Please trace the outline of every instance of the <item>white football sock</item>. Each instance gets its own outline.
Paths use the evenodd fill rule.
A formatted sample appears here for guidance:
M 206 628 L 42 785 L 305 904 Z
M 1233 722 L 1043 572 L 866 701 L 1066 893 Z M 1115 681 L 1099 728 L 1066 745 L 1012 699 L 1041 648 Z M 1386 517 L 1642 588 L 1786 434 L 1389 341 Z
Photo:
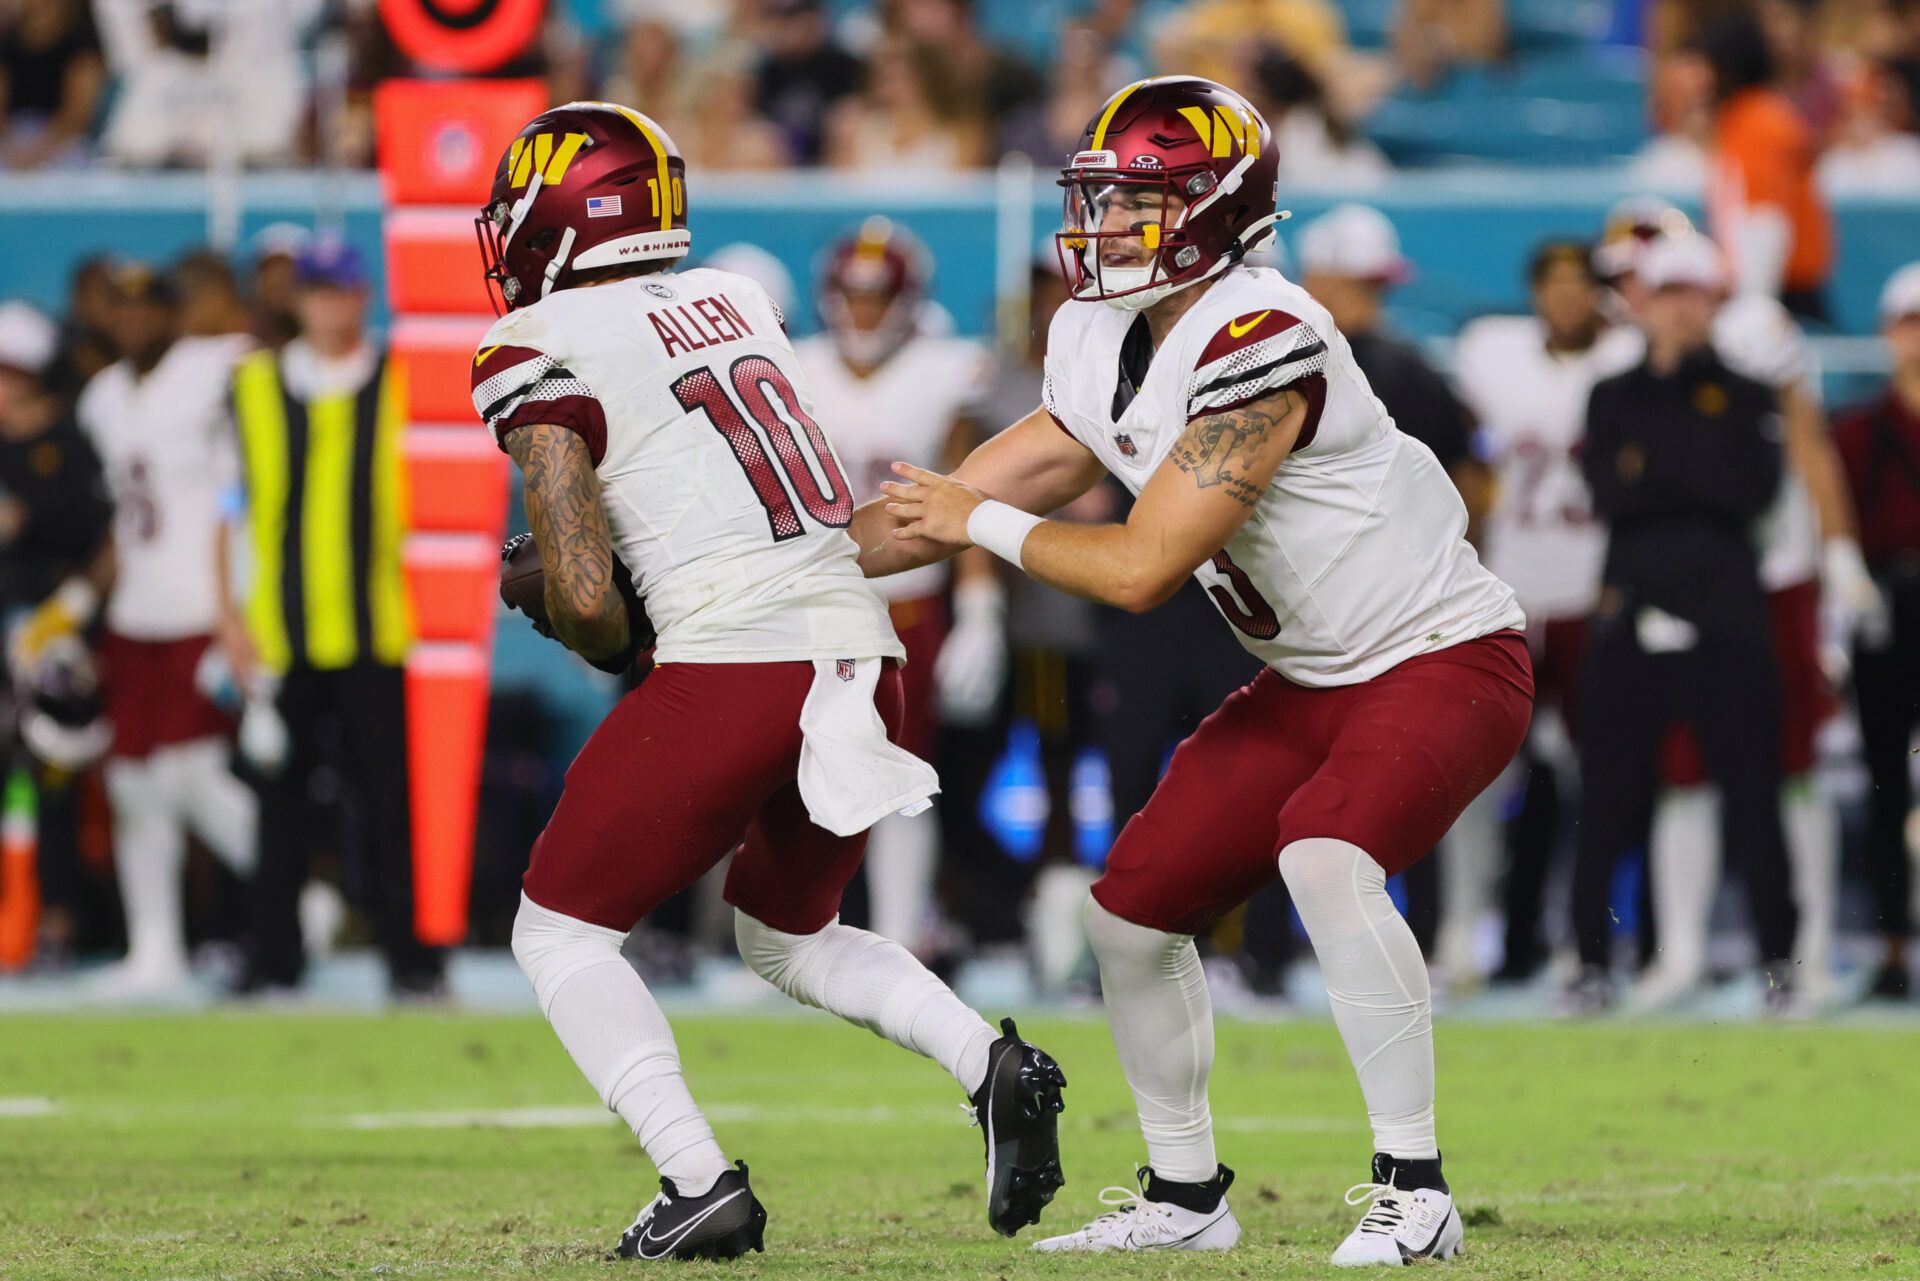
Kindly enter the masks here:
M 113 817 L 115 869 L 128 933 L 128 968 L 163 972 L 186 969 L 181 883 L 186 853 L 185 836 L 163 773 L 149 760 L 109 759 L 104 771 Z
M 834 921 L 810 936 L 781 932 L 736 909 L 735 930 L 740 956 L 754 971 L 797 1002 L 825 1010 L 940 1064 L 971 1096 L 985 1081 L 989 1048 L 997 1036 L 984 1020 L 896 941 Z
M 1710 786 L 1665 789 L 1657 805 L 1649 843 L 1649 867 L 1658 949 L 1658 968 L 1673 982 L 1696 983 L 1705 973 L 1713 902 L 1720 882 L 1722 856 L 1718 790 Z
M 1161 1178 L 1178 1182 L 1202 1182 L 1214 1178 L 1218 1167 L 1207 1090 L 1215 1045 L 1210 997 L 1194 940 L 1129 922 L 1089 898 L 1084 909 L 1086 932 L 1099 964 L 1104 1004 L 1123 1070 L 1133 1092 L 1151 1167 Z
M 1386 892 L 1384 869 L 1355 844 L 1330 838 L 1311 838 L 1292 842 L 1278 855 L 1280 869 L 1319 961 L 1337 1025 L 1354 1066 L 1371 1121 L 1376 1151 L 1407 1159 L 1436 1159 L 1435 1082 L 1429 977 L 1416 939 Z
M 167 773 L 181 812 L 192 830 L 235 876 L 250 877 L 257 862 L 257 828 L 258 806 L 256 794 L 231 772 L 229 748 L 222 740 L 207 739 L 162 749 L 155 755 Z
M 868 885 L 873 932 L 914 949 L 921 943 L 932 907 L 938 852 L 938 818 L 932 811 L 913 816 L 891 815 L 881 819 L 870 829 L 864 867 Z
M 1451 981 L 1478 976 L 1479 968 L 1475 959 L 1475 942 L 1480 924 L 1491 906 L 1493 882 L 1500 864 L 1502 816 L 1510 774 L 1506 773 L 1469 802 L 1444 839 L 1440 855 L 1440 916 L 1436 954 Z
M 1783 827 L 1792 871 L 1793 893 L 1800 914 L 1794 959 L 1800 963 L 1803 980 L 1810 986 L 1819 987 L 1831 981 L 1838 891 L 1838 830 L 1835 810 L 1812 772 L 1788 779 L 1784 788 L 1782 805 Z
M 1067 985 L 1084 958 L 1087 948 L 1082 916 L 1091 884 L 1096 878 L 1092 870 L 1077 864 L 1049 863 L 1037 874 L 1024 915 L 1027 942 L 1039 990 L 1045 994 L 1056 994 Z
M 625 1120 L 663 1177 L 670 1179 L 683 1195 L 701 1196 L 729 1166 L 708 1124 L 687 1089 L 671 1027 L 641 979 L 620 953 L 624 935 L 540 907 L 523 894 L 512 932 L 512 950 L 562 1044 L 607 1105 Z

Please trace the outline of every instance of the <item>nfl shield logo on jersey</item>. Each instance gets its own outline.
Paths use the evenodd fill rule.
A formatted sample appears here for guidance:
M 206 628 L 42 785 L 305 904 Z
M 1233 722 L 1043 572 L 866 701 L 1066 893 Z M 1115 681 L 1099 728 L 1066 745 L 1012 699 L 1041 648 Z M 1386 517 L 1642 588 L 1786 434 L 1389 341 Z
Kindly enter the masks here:
M 1138 450 L 1129 433 L 1116 433 L 1114 439 L 1117 447 L 1122 455 L 1129 458 L 1136 457 Z
M 844 682 L 851 682 L 855 676 L 855 660 L 846 658 L 836 660 L 836 673 L 839 679 Z

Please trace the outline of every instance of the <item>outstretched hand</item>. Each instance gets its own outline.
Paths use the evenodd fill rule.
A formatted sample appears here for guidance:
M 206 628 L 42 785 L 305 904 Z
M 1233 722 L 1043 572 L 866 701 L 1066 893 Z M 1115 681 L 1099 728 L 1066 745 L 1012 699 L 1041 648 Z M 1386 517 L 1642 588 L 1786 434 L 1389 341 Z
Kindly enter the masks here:
M 898 523 L 892 534 L 895 539 L 922 538 L 957 546 L 972 545 L 968 535 L 968 522 L 972 512 L 987 498 L 980 491 L 951 477 L 928 471 L 903 462 L 895 462 L 891 469 L 904 480 L 884 483 L 880 488 L 889 498 L 885 509 Z

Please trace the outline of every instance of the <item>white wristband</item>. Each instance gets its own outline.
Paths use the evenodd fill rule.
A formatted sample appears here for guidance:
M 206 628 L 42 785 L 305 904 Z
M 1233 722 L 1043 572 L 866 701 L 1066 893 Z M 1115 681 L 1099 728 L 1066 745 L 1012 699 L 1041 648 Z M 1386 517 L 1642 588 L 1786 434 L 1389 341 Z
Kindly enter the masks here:
M 967 533 L 970 541 L 1022 569 L 1021 549 L 1028 535 L 1044 519 L 997 501 L 987 500 L 976 507 L 969 517 Z

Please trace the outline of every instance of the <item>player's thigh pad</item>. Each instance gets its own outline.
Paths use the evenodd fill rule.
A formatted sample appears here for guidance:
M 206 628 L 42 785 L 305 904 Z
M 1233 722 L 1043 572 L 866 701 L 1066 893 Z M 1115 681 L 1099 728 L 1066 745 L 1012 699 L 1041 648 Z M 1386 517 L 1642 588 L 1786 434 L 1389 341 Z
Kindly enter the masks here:
M 841 837 L 812 823 L 792 767 L 782 782 L 756 806 L 741 847 L 729 866 L 724 892 L 725 900 L 757 921 L 795 935 L 814 934 L 838 916 L 845 889 L 859 869 L 867 844 L 868 832 Z M 899 744 L 903 717 L 903 674 L 898 665 L 889 662 L 876 685 L 875 704 L 891 740 Z M 800 734 L 795 726 L 794 753 L 797 762 Z
M 613 709 L 569 767 L 561 802 L 535 845 L 524 885 L 528 897 L 543 907 L 598 926 L 624 931 L 672 895 L 694 883 L 735 845 L 765 800 L 793 779 L 800 745 L 798 718 L 814 672 L 808 663 L 736 664 L 663 664 Z
M 1531 717 L 1533 686 L 1526 646 L 1517 633 L 1500 633 L 1420 656 L 1362 684 L 1316 691 L 1313 729 L 1332 736 L 1323 764 L 1286 801 L 1278 816 L 1278 837 L 1272 852 L 1304 838 L 1326 837 L 1346 841 L 1366 851 L 1391 875 L 1406 869 L 1437 845 L 1468 802 L 1498 777 L 1522 744 Z
M 1141 811 L 1129 821 L 1110 851 L 1105 872 L 1092 888 L 1093 898 L 1106 910 L 1134 924 L 1175 934 L 1197 934 L 1274 878 L 1280 812 L 1288 799 L 1319 767 L 1322 746 L 1305 733 L 1292 733 L 1305 692 L 1264 669 L 1252 683 L 1228 697 L 1175 751 L 1166 773 Z

